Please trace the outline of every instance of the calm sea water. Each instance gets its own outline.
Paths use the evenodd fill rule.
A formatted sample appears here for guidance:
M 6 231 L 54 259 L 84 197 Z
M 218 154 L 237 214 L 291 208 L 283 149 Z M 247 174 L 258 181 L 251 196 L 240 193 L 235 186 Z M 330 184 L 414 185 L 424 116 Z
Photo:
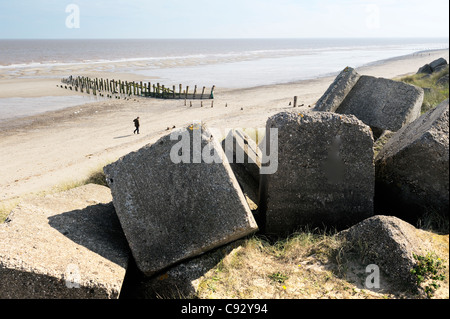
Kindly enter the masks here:
M 197 64 L 203 64 L 217 59 L 223 62 L 229 62 L 245 60 L 256 60 L 268 58 L 280 58 L 298 56 L 320 55 L 324 53 L 346 52 L 355 57 L 361 57 L 362 51 L 364 56 L 379 59 L 394 55 L 401 55 L 424 50 L 448 48 L 448 39 L 240 39 L 230 40 L 214 39 L 208 40 L 203 40 L 0 40 L 0 67 L 52 66 L 56 64 L 87 63 L 109 61 L 113 62 L 122 61 L 147 61 L 156 68 L 160 62 L 170 59 L 205 59 Z
M 179 84 L 236 88 L 290 82 L 335 74 L 347 66 L 358 67 L 378 61 L 422 51 L 449 48 L 448 39 L 250 39 L 228 40 L 216 39 L 206 40 L 0 40 L 0 74 L 19 75 L 25 70 L 33 68 L 51 68 L 56 66 L 94 64 L 98 64 L 102 71 L 113 72 L 132 72 L 140 75 L 143 80 L 158 77 L 160 82 L 168 86 Z M 0 119 L 2 110 L 2 101 L 0 101 Z

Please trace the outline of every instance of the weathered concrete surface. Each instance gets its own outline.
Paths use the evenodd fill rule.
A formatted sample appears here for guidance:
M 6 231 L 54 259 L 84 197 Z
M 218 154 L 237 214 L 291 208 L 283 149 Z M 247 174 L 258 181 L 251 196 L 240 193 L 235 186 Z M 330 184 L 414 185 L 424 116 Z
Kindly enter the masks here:
M 347 230 L 340 232 L 337 237 L 345 238 L 350 248 L 354 250 L 360 249 L 357 253 L 364 257 L 364 261 L 367 265 L 372 264 L 377 265 L 382 273 L 388 276 L 390 281 L 396 283 L 399 289 L 402 288 L 405 290 L 418 288 L 416 280 L 410 272 L 416 264 L 413 254 L 425 256 L 429 252 L 436 251 L 434 246 L 439 243 L 433 239 L 436 235 L 417 229 L 410 224 L 398 218 L 389 216 L 380 216 L 378 215 L 361 222 Z M 380 287 L 385 283 L 381 282 Z
M 351 226 L 373 215 L 374 179 L 373 146 L 373 138 L 369 127 L 354 117 L 325 112 L 292 113 L 284 112 L 271 117 L 267 122 L 267 135 L 270 140 L 270 128 L 278 128 L 278 171 L 274 174 L 261 176 L 260 199 L 259 208 L 261 215 L 265 217 L 265 231 L 270 235 L 284 236 L 293 232 L 299 227 L 308 225 L 316 227 L 328 226 L 340 229 Z
M 347 67 L 338 75 L 334 81 L 330 86 L 325 93 L 319 100 L 316 104 L 314 111 L 331 112 L 335 112 L 358 81 L 360 76 L 353 68 Z
M 391 211 L 400 214 L 402 218 L 414 218 L 426 212 L 437 212 L 448 217 L 449 201 L 449 104 L 447 99 L 437 107 L 425 114 L 417 120 L 396 133 L 387 143 L 376 158 L 376 200 L 379 210 Z
M 0 225 L 0 298 L 23 299 L 114 299 L 119 297 L 130 255 L 128 246 L 113 207 L 110 190 L 106 187 L 95 185 L 87 185 L 61 193 L 34 199 L 21 204 L 12 212 L 5 223 Z
M 430 64 L 427 64 L 425 65 L 420 68 L 419 69 L 417 73 L 418 74 L 431 74 L 433 73 L 433 69 L 431 68 Z
M 228 159 L 234 174 L 246 198 L 251 210 L 253 211 L 257 209 L 258 195 L 261 163 L 260 160 L 261 152 L 253 139 L 246 134 L 243 130 L 237 129 L 231 129 L 222 143 L 222 147 Z
M 209 131 L 204 127 L 191 126 L 191 128 L 175 131 L 177 139 L 179 134 L 189 141 L 187 149 L 177 149 L 182 141 L 172 140 L 170 135 L 163 137 L 153 145 L 149 145 L 136 152 L 129 154 L 118 161 L 104 168 L 113 196 L 113 202 L 138 267 L 143 273 L 149 276 L 180 261 L 193 257 L 257 231 L 257 226 L 245 198 L 227 161 L 218 140 L 210 135 Z M 197 163 L 192 163 L 195 157 L 209 148 L 208 154 L 214 154 L 224 162 L 207 164 L 204 157 Z M 177 155 L 187 155 L 188 162 L 173 163 L 170 155 L 174 148 Z
M 448 65 L 448 63 L 444 58 L 440 58 L 430 63 L 430 66 L 433 71 L 434 72 L 435 72 L 439 69 Z
M 248 173 L 252 176 L 254 180 L 259 182 L 260 174 L 261 161 L 260 160 L 261 152 L 258 148 L 257 143 L 242 130 L 238 129 L 232 129 L 222 143 L 223 148 L 225 152 L 232 167 L 236 165 L 243 166 Z
M 444 86 L 448 86 L 449 84 L 449 74 L 447 74 L 443 75 L 441 78 L 440 77 L 436 83 L 437 85 Z
M 354 115 L 359 119 L 377 131 L 382 131 L 387 130 L 396 132 L 406 125 L 414 121 L 420 116 L 424 95 L 423 89 L 408 84 L 387 79 L 365 76 L 361 76 L 356 84 L 335 112 L 342 114 Z
M 418 70 L 417 74 L 431 74 L 435 72 L 438 72 L 446 67 L 448 67 L 448 62 L 444 58 L 440 58 L 430 63 L 423 66 Z

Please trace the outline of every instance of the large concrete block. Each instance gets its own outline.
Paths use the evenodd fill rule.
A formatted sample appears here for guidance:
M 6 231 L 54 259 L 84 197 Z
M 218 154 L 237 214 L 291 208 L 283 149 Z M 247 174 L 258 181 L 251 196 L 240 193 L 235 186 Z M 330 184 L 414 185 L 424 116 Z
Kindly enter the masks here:
M 388 275 L 389 281 L 393 282 L 399 291 L 417 288 L 417 278 L 411 274 L 411 270 L 416 266 L 416 261 L 413 256 L 415 254 L 425 256 L 428 252 L 432 251 L 432 243 L 428 241 L 431 235 L 422 230 L 417 229 L 408 223 L 395 217 L 389 216 L 378 216 L 378 215 L 365 220 L 338 234 L 338 238 L 346 239 L 348 245 L 348 249 L 354 251 L 356 247 L 364 247 L 362 253 L 366 265 L 371 264 L 377 265 L 382 273 Z M 384 286 L 386 284 L 383 279 L 380 286 Z
M 115 299 L 119 297 L 130 255 L 128 246 L 113 207 L 110 190 L 106 187 L 95 185 L 88 185 L 76 189 L 27 201 L 19 205 L 10 215 L 4 224 L 0 224 L 0 299 Z
M 292 113 L 282 112 L 268 119 L 266 130 L 267 141 L 271 140 L 272 129 L 278 129 L 278 169 L 275 174 L 261 176 L 261 180 L 259 209 L 265 218 L 265 231 L 269 234 L 284 236 L 303 226 L 344 228 L 359 222 L 364 219 L 373 215 L 374 179 L 373 146 L 373 138 L 369 127 L 353 116 L 348 116 L 325 112 Z M 263 152 L 263 164 L 265 161 L 266 152 Z
M 444 216 L 448 217 L 449 201 L 449 103 L 447 99 L 436 108 L 428 112 L 417 120 L 396 133 L 387 143 L 376 158 L 376 196 L 377 207 L 386 213 L 391 213 L 402 218 L 414 220 L 417 216 L 427 212 L 439 212 Z
M 430 67 L 432 68 L 433 72 L 435 72 L 439 69 L 449 64 L 448 63 L 445 58 L 440 58 L 430 63 Z
M 218 141 L 206 128 L 199 125 L 193 125 L 187 129 L 179 130 L 162 138 L 154 144 L 145 147 L 136 152 L 127 155 L 116 162 L 104 168 L 114 198 L 113 202 L 139 269 L 148 276 L 181 261 L 201 254 L 216 247 L 223 245 L 255 232 L 257 227 L 249 207 Z
M 353 68 L 347 67 L 339 74 L 324 94 L 315 105 L 314 111 L 331 112 L 335 112 L 358 81 L 360 76 Z
M 361 76 L 355 85 L 337 109 L 336 112 L 341 114 L 354 115 L 359 119 L 376 131 L 382 131 L 387 130 L 396 132 L 406 125 L 420 117 L 424 94 L 423 89 L 408 84 L 387 79 L 371 77 L 372 76 Z

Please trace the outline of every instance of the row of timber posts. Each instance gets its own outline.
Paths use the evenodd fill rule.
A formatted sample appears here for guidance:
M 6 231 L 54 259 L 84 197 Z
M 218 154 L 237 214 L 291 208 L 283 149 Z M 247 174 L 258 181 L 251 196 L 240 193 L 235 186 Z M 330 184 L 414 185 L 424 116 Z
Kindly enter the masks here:
M 177 94 L 175 85 L 173 85 L 172 89 L 167 88 L 159 83 L 153 84 L 150 82 L 144 84 L 142 80 L 139 83 L 134 81 L 132 82 L 99 78 L 92 79 L 88 77 L 75 77 L 71 76 L 68 78 L 64 78 L 60 81 L 66 85 L 66 88 L 84 93 L 103 96 L 102 92 L 106 92 L 112 94 L 117 94 L 129 96 L 135 96 L 150 97 L 166 99 L 214 99 L 214 94 L 215 86 L 211 87 L 211 92 L 209 96 L 205 95 L 206 87 L 203 87 L 200 97 L 197 93 L 197 84 L 194 88 L 193 94 L 189 94 L 189 87 L 188 85 L 184 91 L 181 83 Z

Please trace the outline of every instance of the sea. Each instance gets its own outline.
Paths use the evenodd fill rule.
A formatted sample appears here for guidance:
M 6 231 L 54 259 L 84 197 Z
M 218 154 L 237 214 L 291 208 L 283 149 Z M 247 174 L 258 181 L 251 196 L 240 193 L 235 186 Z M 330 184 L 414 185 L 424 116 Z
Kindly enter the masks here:
M 30 75 L 25 71 L 37 68 L 47 70 L 57 67 L 83 66 L 98 67 L 98 71 L 111 73 L 113 79 L 115 73 L 131 73 L 139 75 L 143 81 L 158 79 L 160 83 L 169 86 L 181 84 L 186 85 L 213 86 L 227 88 L 244 88 L 293 82 L 337 74 L 348 65 L 355 68 L 380 62 L 390 59 L 426 51 L 449 48 L 449 38 L 367 39 L 334 39 L 161 39 L 115 39 L 63 40 L 0 40 L 0 80 L 4 76 L 11 78 L 24 78 L 43 77 L 42 75 Z M 17 116 L 23 116 L 86 102 L 78 96 L 73 99 L 50 97 L 46 100 L 18 96 L 13 98 L 0 99 L 0 120 L 11 117 L 17 109 Z M 44 77 L 52 77 L 51 73 Z

